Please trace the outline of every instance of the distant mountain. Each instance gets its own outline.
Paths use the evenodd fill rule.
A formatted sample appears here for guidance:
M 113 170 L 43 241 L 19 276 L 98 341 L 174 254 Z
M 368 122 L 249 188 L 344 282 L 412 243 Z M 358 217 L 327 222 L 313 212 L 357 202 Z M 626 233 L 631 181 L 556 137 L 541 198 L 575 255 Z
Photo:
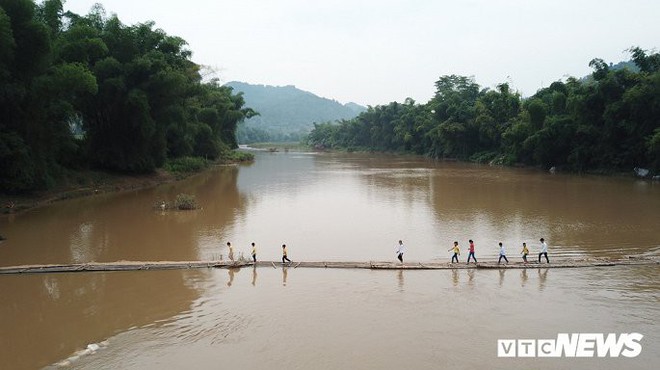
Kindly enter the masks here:
M 622 61 L 616 64 L 610 63 L 608 67 L 610 70 L 615 71 L 626 69 L 630 71 L 630 72 L 639 73 L 640 69 L 632 60 L 628 61 Z M 587 82 L 593 82 L 593 75 L 589 74 L 579 79 L 580 81 Z
M 232 87 L 235 92 L 242 92 L 246 105 L 261 114 L 246 121 L 239 127 L 237 134 L 239 143 L 245 143 L 271 141 L 296 141 L 313 129 L 313 123 L 320 123 L 345 119 L 352 119 L 367 108 L 354 103 L 342 104 L 334 100 L 320 97 L 312 93 L 299 89 L 294 86 L 278 86 L 256 85 L 240 82 L 230 82 L 225 85 Z
M 630 61 L 623 61 L 616 64 L 614 64 L 610 63 L 609 68 L 612 70 L 628 69 L 629 71 L 637 73 L 641 70 L 639 68 L 632 60 Z

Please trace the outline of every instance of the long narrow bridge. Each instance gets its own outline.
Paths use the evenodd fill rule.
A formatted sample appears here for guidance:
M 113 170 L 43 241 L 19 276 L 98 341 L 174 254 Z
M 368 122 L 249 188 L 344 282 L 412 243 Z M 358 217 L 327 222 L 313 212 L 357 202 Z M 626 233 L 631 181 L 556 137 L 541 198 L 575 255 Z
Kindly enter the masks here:
M 254 267 L 323 268 L 362 269 L 417 270 L 483 269 L 514 269 L 537 268 L 579 268 L 613 266 L 660 265 L 660 257 L 630 256 L 622 259 L 593 258 L 553 260 L 551 264 L 532 262 L 528 263 L 516 262 L 505 264 L 498 264 L 494 262 L 483 262 L 474 264 L 439 262 L 409 262 L 403 263 L 382 261 L 352 262 L 322 261 L 296 261 L 284 264 L 278 261 L 259 261 L 255 263 L 251 261 L 154 261 L 150 262 L 134 261 L 102 262 L 94 262 L 74 264 L 56 264 L 12 266 L 0 267 L 0 274 L 20 274 L 80 272 L 121 271 L 187 269 L 218 268 L 238 268 L 252 266 Z

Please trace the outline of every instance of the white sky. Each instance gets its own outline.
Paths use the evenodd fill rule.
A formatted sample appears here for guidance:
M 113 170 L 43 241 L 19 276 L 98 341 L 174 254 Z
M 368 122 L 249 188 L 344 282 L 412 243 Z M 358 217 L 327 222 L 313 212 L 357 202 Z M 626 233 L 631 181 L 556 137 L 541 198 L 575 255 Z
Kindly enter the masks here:
M 85 16 L 94 3 L 101 2 L 108 14 L 116 13 L 122 22 L 129 25 L 152 20 L 169 35 L 180 36 L 188 42 L 195 62 L 215 68 L 222 82 L 237 81 L 278 86 L 292 85 L 320 96 L 346 103 L 351 101 L 364 105 L 385 104 L 410 97 L 421 103 L 427 102 L 435 92 L 434 84 L 440 76 L 452 74 L 473 76 L 482 87 L 493 87 L 505 81 L 528 97 L 540 88 L 568 76 L 581 77 L 590 73 L 589 61 L 597 57 L 613 63 L 629 59 L 626 49 L 635 46 L 654 51 L 660 41 L 660 0 L 310 0 L 67 0 L 64 8 Z

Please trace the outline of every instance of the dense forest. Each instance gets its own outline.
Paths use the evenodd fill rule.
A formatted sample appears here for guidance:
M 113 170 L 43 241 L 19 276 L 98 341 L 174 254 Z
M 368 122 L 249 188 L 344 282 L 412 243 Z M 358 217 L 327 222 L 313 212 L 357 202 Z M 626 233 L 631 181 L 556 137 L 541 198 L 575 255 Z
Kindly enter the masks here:
M 182 38 L 168 35 L 151 22 L 129 26 L 122 24 L 116 15 L 107 16 L 102 6 L 97 5 L 85 16 L 63 11 L 63 0 L 46 0 L 38 4 L 31 0 L 0 0 L 0 170 L 0 192 L 23 192 L 48 188 L 68 169 L 97 169 L 127 173 L 146 173 L 163 166 L 166 160 L 194 156 L 212 159 L 237 146 L 235 134 L 238 123 L 256 113 L 245 107 L 243 97 L 215 80 L 201 81 L 200 66 L 191 61 L 191 52 Z
M 410 98 L 403 103 L 393 102 L 387 105 L 372 107 L 354 119 L 333 123 L 317 124 L 307 139 L 309 144 L 321 148 L 407 152 L 426 155 L 436 158 L 450 158 L 512 165 L 517 164 L 559 168 L 571 171 L 628 171 L 635 167 L 650 168 L 656 172 L 660 170 L 660 55 L 635 47 L 630 49 L 632 61 L 637 68 L 614 68 L 600 59 L 594 59 L 589 64 L 593 69 L 592 75 L 584 79 L 569 78 L 564 82 L 558 80 L 525 100 L 505 82 L 494 89 L 482 89 L 472 78 L 454 75 L 441 77 L 435 84 L 436 94 L 427 104 L 418 104 Z
M 243 93 L 246 104 L 258 111 L 259 115 L 246 120 L 238 126 L 237 137 L 240 143 L 299 141 L 312 130 L 314 121 L 318 123 L 346 119 L 351 119 L 367 109 L 355 103 L 342 104 L 336 101 L 318 96 L 312 93 L 299 89 L 294 86 L 276 86 L 256 85 L 240 82 L 230 82 L 225 85 L 232 87 L 234 91 Z

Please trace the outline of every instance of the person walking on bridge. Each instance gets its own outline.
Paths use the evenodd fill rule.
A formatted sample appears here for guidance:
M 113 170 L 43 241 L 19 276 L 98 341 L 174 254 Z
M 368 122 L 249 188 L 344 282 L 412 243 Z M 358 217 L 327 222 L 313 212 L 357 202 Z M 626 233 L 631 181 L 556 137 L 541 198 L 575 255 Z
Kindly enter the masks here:
M 234 251 L 233 247 L 230 242 L 227 242 L 228 252 L 228 256 L 229 260 L 234 261 Z
M 523 242 L 522 246 L 522 250 L 521 252 L 524 263 L 526 264 L 528 263 L 527 256 L 529 254 L 529 250 L 525 242 Z
M 545 242 L 544 238 L 542 238 L 540 239 L 541 245 L 541 252 L 539 253 L 538 260 L 539 265 L 541 262 L 541 256 L 544 255 L 547 263 L 550 264 L 547 251 L 548 247 L 546 242 Z
M 405 247 L 402 241 L 403 240 L 399 240 L 396 250 L 397 257 L 402 264 L 403 262 L 403 256 L 405 252 Z
M 452 258 L 451 263 L 454 263 L 454 259 L 455 260 L 457 264 L 459 261 L 458 257 L 460 254 L 460 248 L 458 247 L 458 243 L 457 241 L 454 242 L 454 246 L 447 251 L 453 251 L 454 254 L 453 254 Z
M 256 246 L 254 242 L 252 242 L 251 245 L 252 249 L 251 250 L 251 255 L 255 264 L 257 261 L 257 257 Z
M 470 239 L 469 242 L 469 252 L 467 262 L 468 265 L 470 262 L 470 258 L 473 258 L 476 265 L 477 261 L 475 255 L 474 248 L 475 248 L 473 240 Z
M 287 249 L 285 244 L 283 244 L 282 247 L 282 264 L 286 263 L 284 262 L 286 261 L 290 263 L 291 263 L 291 261 L 287 256 Z
M 508 263 L 509 262 L 505 254 L 505 249 L 502 243 L 503 242 L 499 242 L 500 251 L 499 252 L 499 256 L 498 263 L 499 265 L 502 259 L 504 259 L 508 265 Z

